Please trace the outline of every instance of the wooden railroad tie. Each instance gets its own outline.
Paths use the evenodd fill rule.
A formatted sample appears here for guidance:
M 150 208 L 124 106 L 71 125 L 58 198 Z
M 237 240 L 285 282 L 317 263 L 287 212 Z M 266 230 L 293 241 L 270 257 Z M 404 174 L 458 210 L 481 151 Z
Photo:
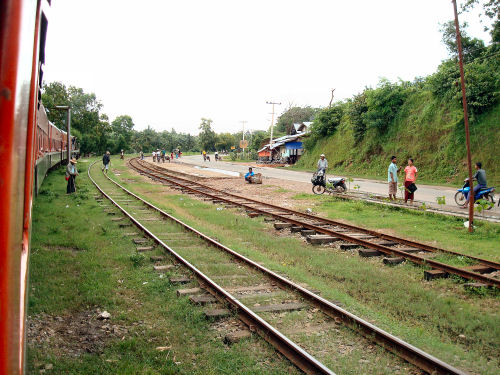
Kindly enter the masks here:
M 377 250 L 373 249 L 359 249 L 358 252 L 359 256 L 364 257 L 374 257 L 383 255 L 383 253 Z
M 406 259 L 402 257 L 394 257 L 388 258 L 390 257 L 386 257 L 384 258 L 383 259 L 383 263 L 387 265 L 396 265 L 404 262 Z
M 196 288 L 182 289 L 177 290 L 177 295 L 178 297 L 194 295 L 202 293 L 203 291 L 201 288 L 197 287 Z
M 163 273 L 174 268 L 175 268 L 175 266 L 170 264 L 168 265 L 157 265 L 153 266 L 153 269 L 158 272 Z
M 137 252 L 141 252 L 150 251 L 154 249 L 154 247 L 152 246 L 145 246 L 143 247 L 138 247 L 136 248 Z
M 191 282 L 191 280 L 189 277 L 183 276 L 179 276 L 181 277 L 173 277 L 169 279 L 169 282 L 173 284 L 185 284 Z
M 425 280 L 430 281 L 434 279 L 443 278 L 444 278 L 448 277 L 448 273 L 444 271 L 435 269 L 431 270 L 425 270 L 424 272 L 424 276 Z
M 287 228 L 291 228 L 293 225 L 292 223 L 282 222 L 275 222 L 274 224 L 274 228 L 278 230 Z
M 224 338 L 224 343 L 228 345 L 231 345 L 239 342 L 244 339 L 251 337 L 251 332 L 248 330 L 239 330 L 227 334 Z
M 341 240 L 340 238 L 327 235 L 308 235 L 306 238 L 307 242 L 308 242 L 315 245 L 321 244 L 325 244 Z

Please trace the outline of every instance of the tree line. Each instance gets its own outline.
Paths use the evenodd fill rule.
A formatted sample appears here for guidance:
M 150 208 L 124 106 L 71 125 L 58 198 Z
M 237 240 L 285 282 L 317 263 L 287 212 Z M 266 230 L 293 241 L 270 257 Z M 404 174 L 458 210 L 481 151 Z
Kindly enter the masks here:
M 46 109 L 49 120 L 62 129 L 66 129 L 66 113 L 53 109 L 60 105 L 70 105 L 72 113 L 71 121 L 72 135 L 76 136 L 81 153 L 103 153 L 108 150 L 112 153 L 119 153 L 122 149 L 126 152 L 150 152 L 157 149 L 164 149 L 170 152 L 175 149 L 179 149 L 183 152 L 193 151 L 198 152 L 205 150 L 209 152 L 225 150 L 230 152 L 233 147 L 237 150 L 243 136 L 242 132 L 230 133 L 216 133 L 212 128 L 213 120 L 202 118 L 199 127 L 200 131 L 198 135 L 192 135 L 188 133 L 177 132 L 175 129 L 158 131 L 148 126 L 143 130 L 136 130 L 134 121 L 131 116 L 126 114 L 118 116 L 112 120 L 102 111 L 103 106 L 94 93 L 87 93 L 81 88 L 66 85 L 60 82 L 51 82 L 44 86 L 42 92 L 42 102 Z M 249 140 L 249 149 L 256 151 L 268 137 L 268 131 L 247 131 L 244 138 Z

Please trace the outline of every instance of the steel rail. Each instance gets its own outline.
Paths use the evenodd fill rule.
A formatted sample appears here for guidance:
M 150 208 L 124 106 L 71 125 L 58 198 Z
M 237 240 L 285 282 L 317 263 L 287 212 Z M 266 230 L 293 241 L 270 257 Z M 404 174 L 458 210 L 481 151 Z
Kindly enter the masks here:
M 99 191 L 104 196 L 111 202 L 141 230 L 155 242 L 166 250 L 180 263 L 181 263 L 192 272 L 201 283 L 209 288 L 215 296 L 230 304 L 240 318 L 251 330 L 256 331 L 267 341 L 300 369 L 308 374 L 324 374 L 335 375 L 335 373 L 320 362 L 247 307 L 189 262 L 150 231 L 123 208 L 104 191 L 90 175 L 90 170 L 96 161 L 88 168 L 88 177 Z M 129 194 L 160 213 L 164 216 L 170 219 L 203 238 L 210 240 L 208 237 L 199 232 L 134 194 L 111 179 L 107 175 L 106 177 L 112 182 Z M 217 242 L 210 239 L 214 245 Z
M 284 217 L 278 213 L 269 212 L 240 202 L 236 203 L 226 198 L 201 191 L 191 187 L 183 185 L 182 187 L 195 193 L 210 196 L 217 200 L 232 204 L 236 204 L 258 213 L 271 216 L 290 223 L 321 233 L 337 237 L 349 242 L 355 243 L 361 246 L 379 251 L 386 254 L 397 255 L 410 260 L 415 263 L 423 265 L 428 265 L 435 269 L 437 269 L 452 274 L 458 275 L 466 279 L 470 279 L 478 281 L 490 286 L 494 286 L 500 289 L 500 279 L 496 279 L 488 276 L 463 269 L 417 255 L 400 250 L 375 243 L 362 239 L 350 236 L 344 233 L 303 222 L 288 217 Z M 156 178 L 162 178 L 157 176 L 151 175 Z M 460 254 L 461 255 L 467 257 L 466 255 Z M 312 217 L 316 220 L 318 218 Z
M 465 375 L 467 373 L 452 366 L 368 322 L 318 295 L 274 272 L 244 256 L 202 233 L 196 229 L 186 224 L 133 193 L 110 178 L 106 176 L 110 181 L 119 187 L 128 194 L 139 200 L 149 207 L 155 210 L 163 216 L 175 222 L 191 232 L 194 233 L 211 245 L 230 254 L 240 261 L 244 262 L 278 283 L 283 287 L 296 292 L 319 308 L 327 315 L 333 318 L 339 318 L 350 328 L 361 333 L 365 337 L 381 346 L 419 368 L 430 373 L 437 374 L 458 374 Z
M 382 233 L 372 230 L 336 221 L 326 218 L 313 216 L 302 212 L 260 201 L 254 199 L 241 196 L 231 193 L 219 190 L 185 178 L 174 176 L 173 178 L 181 180 L 187 183 L 198 185 L 205 189 L 209 189 L 223 195 L 231 196 L 235 198 L 244 200 L 286 212 L 294 215 L 303 217 L 311 220 L 324 222 L 325 224 L 339 226 L 348 229 L 354 230 L 368 234 L 390 241 L 398 242 L 405 245 L 414 247 L 431 252 L 440 252 L 452 255 L 465 257 L 500 271 L 500 263 L 485 259 L 461 253 L 451 250 L 444 249 L 394 236 Z M 147 166 L 140 164 L 145 168 L 151 168 L 158 172 L 167 176 L 169 175 L 164 169 L 150 164 Z M 131 159 L 130 161 L 134 160 L 140 162 L 138 159 Z

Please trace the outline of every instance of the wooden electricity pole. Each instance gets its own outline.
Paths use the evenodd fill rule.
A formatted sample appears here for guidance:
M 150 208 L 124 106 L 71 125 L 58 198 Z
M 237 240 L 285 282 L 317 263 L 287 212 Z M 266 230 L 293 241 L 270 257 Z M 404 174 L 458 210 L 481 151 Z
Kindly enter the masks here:
M 470 144 L 469 128 L 468 113 L 464 73 L 463 62 L 463 55 L 461 37 L 459 26 L 457 7 L 456 0 L 452 0 L 454 11 L 456 34 L 456 38 L 459 57 L 459 63 L 461 82 L 462 97 L 465 127 L 466 139 L 467 159 L 468 163 L 469 185 L 470 190 L 469 193 L 469 232 L 473 232 L 474 199 L 472 172 L 472 168 Z
M 270 143 L 270 147 L 272 147 L 273 139 L 273 131 L 274 123 L 275 105 L 281 105 L 281 103 L 275 102 L 269 102 L 268 100 L 267 104 L 271 104 L 272 106 L 272 115 L 271 126 Z M 271 154 L 272 156 L 272 152 L 271 150 Z

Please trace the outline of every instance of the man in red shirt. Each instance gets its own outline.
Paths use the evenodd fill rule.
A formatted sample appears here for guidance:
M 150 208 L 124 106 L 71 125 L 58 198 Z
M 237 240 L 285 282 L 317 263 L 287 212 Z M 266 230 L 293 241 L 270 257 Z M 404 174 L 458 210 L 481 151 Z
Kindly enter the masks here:
M 405 174 L 405 183 L 404 181 L 405 189 L 405 202 L 406 204 L 408 200 L 410 200 L 412 205 L 413 205 L 414 197 L 414 192 L 409 192 L 408 187 L 416 182 L 418 172 L 417 168 L 413 165 L 413 159 L 409 157 L 408 161 L 408 165 L 404 168 Z

